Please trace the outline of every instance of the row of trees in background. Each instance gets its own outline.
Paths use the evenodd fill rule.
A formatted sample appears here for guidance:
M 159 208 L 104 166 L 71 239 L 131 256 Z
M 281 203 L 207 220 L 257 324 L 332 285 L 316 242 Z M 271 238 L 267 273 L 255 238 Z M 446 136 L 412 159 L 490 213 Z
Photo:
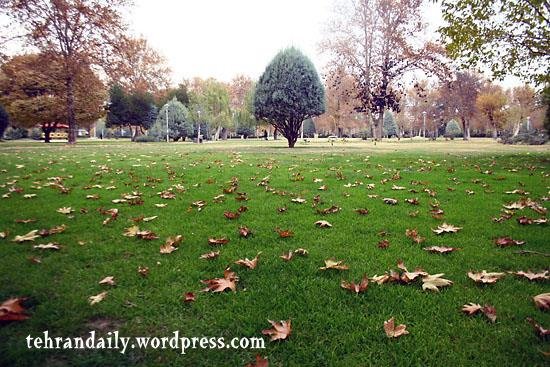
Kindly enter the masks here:
M 145 39 L 131 37 L 121 16 L 127 4 L 125 0 L 81 0 L 77 2 L 38 0 L 8 0 L 0 2 L 0 11 L 24 32 L 17 35 L 39 52 L 5 58 L 0 66 L 0 101 L 14 126 L 28 128 L 40 126 L 47 142 L 51 132 L 62 123 L 68 126 L 69 143 L 75 143 L 77 127 L 87 127 L 104 115 L 106 128 L 129 130 L 133 140 L 148 138 L 156 140 L 183 140 L 200 135 L 212 139 L 226 139 L 231 135 L 251 136 L 268 129 L 284 135 L 293 147 L 301 126 L 305 137 L 317 132 L 322 135 L 383 137 L 461 135 L 466 139 L 475 136 L 517 135 L 523 127 L 539 129 L 548 121 L 550 93 L 548 74 L 549 53 L 548 40 L 549 9 L 542 6 L 499 0 L 493 7 L 473 12 L 472 0 L 442 0 L 444 17 L 449 23 L 439 31 L 446 37 L 446 49 L 436 40 L 427 37 L 426 26 L 420 19 L 421 0 L 356 0 L 336 2 L 334 17 L 328 25 L 326 38 L 320 46 L 330 59 L 322 85 L 311 62 L 297 50 L 287 49 L 277 55 L 257 83 L 247 76 L 238 76 L 227 84 L 211 78 L 185 80 L 176 87 L 170 87 L 169 71 L 163 58 L 149 46 Z M 465 66 L 479 66 L 492 62 L 494 75 L 515 74 L 531 80 L 537 91 L 528 86 L 505 90 L 474 72 L 457 69 L 447 56 L 455 58 Z M 11 32 L 4 30 L 0 35 L 0 43 L 11 37 Z M 498 7 L 511 17 L 504 19 L 495 12 Z M 515 24 L 521 32 L 510 33 Z M 413 86 L 406 82 L 416 80 Z

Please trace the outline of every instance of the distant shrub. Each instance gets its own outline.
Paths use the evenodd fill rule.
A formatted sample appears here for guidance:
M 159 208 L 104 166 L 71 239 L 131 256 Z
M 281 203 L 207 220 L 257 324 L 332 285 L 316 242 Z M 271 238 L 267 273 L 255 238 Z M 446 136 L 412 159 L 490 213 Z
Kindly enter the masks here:
M 141 135 L 137 137 L 136 136 L 135 142 L 141 143 L 146 142 L 157 142 L 158 140 L 156 137 L 147 135 Z
M 500 140 L 503 144 L 509 144 L 516 145 L 514 144 L 527 145 L 542 145 L 546 143 L 549 139 L 548 135 L 546 133 L 539 131 L 531 130 L 528 132 L 520 133 L 514 137 L 512 134 L 503 134 Z
M 30 131 L 29 136 L 31 139 L 36 140 L 42 140 L 42 129 L 38 128 L 32 128 Z
M 4 138 L 7 140 L 16 140 L 25 138 L 28 136 L 28 132 L 26 129 L 22 128 L 15 128 L 11 126 L 10 126 L 5 130 L 4 134 Z
M 450 138 L 453 139 L 456 137 L 460 136 L 462 133 L 460 126 L 456 120 L 451 120 L 447 123 L 445 131 L 445 136 Z

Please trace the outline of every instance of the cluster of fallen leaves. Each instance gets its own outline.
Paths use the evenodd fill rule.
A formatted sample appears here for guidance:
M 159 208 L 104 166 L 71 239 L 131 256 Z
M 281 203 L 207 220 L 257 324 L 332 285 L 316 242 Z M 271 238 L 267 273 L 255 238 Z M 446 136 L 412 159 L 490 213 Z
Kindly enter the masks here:
M 443 278 L 444 273 L 430 274 L 419 267 L 410 272 L 401 260 L 397 264 L 398 271 L 391 269 L 383 274 L 369 277 L 365 275 L 357 281 L 341 280 L 340 287 L 356 295 L 367 292 L 370 282 L 380 285 L 388 283 L 403 284 L 421 283 L 423 290 L 437 291 L 454 283 L 450 280 Z M 516 217 L 519 225 L 547 225 L 546 209 L 542 204 L 525 196 L 529 193 L 524 190 L 516 189 L 505 193 L 524 195 L 520 200 L 504 204 L 500 216 L 492 220 L 500 223 L 515 216 L 517 212 L 528 209 L 532 210 L 538 217 L 523 215 Z M 220 293 L 226 291 L 236 292 L 240 277 L 227 266 L 220 278 L 200 280 L 206 287 L 203 292 Z M 412 180 L 410 193 L 425 193 L 431 200 L 429 213 L 435 220 L 442 220 L 445 214 L 436 198 L 439 194 L 425 182 Z M 20 321 L 29 317 L 21 304 L 25 298 L 12 298 L 0 304 L 0 321 Z M 255 199 L 240 189 L 238 177 L 234 177 L 222 187 L 222 192 L 211 200 L 220 205 L 233 193 L 236 202 L 248 201 Z M 270 186 L 270 174 L 259 181 L 258 186 L 264 187 L 266 192 L 281 196 L 288 196 L 297 207 L 308 203 L 309 198 L 304 192 L 294 193 L 276 189 Z M 268 320 L 272 327 L 261 331 L 273 341 L 286 339 L 292 334 L 291 320 L 276 322 Z M 470 302 L 461 307 L 464 313 L 471 316 L 481 314 L 494 323 L 496 319 L 496 309 L 492 305 Z M 32 242 L 37 239 L 64 232 L 66 228 L 65 224 L 47 229 L 33 230 L 25 234 L 15 236 L 14 242 Z M 505 272 L 488 272 L 484 270 L 480 272 L 469 271 L 466 275 L 477 284 L 492 284 L 506 276 Z M 397 325 L 393 317 L 384 322 L 383 328 L 388 338 L 397 338 L 409 333 L 404 324 Z M 324 208 L 319 207 L 324 203 L 319 194 L 310 199 L 315 213 L 319 215 L 337 214 L 342 211 L 341 207 L 334 204 Z M 537 272 L 518 270 L 507 273 L 532 281 L 546 281 L 550 278 L 548 269 Z M 120 195 L 119 199 L 111 200 L 114 204 L 144 205 L 143 193 L 136 191 Z M 125 229 L 123 236 L 151 240 L 160 238 L 154 231 L 142 230 L 136 225 Z M 169 200 L 180 199 L 176 193 L 188 192 L 186 188 L 179 183 L 157 192 L 159 198 Z M 170 254 L 177 250 L 183 240 L 183 236 L 178 235 L 167 238 L 160 248 L 160 254 Z M 407 187 L 392 183 L 401 180 L 401 172 L 389 170 L 387 177 L 380 181 L 381 186 L 391 182 L 391 191 L 405 191 Z M 345 260 L 326 259 L 320 270 L 344 271 L 350 269 Z M 437 236 L 458 232 L 463 228 L 444 222 L 431 229 Z M 119 208 L 105 209 L 101 207 L 97 211 L 104 216 L 103 225 L 109 225 L 119 218 Z M 526 241 L 516 240 L 508 236 L 494 238 L 494 245 L 504 247 L 524 245 Z M 536 307 L 544 311 L 550 309 L 550 292 L 532 297 Z M 257 268 L 261 251 L 255 257 L 235 260 L 234 264 L 253 270 Z M 71 190 L 64 182 L 64 178 L 58 177 L 43 186 L 50 186 L 67 195 Z M 431 253 L 446 254 L 460 249 L 450 246 L 427 246 L 422 249 Z M 405 235 L 415 244 L 425 243 L 426 238 L 420 235 L 417 228 L 407 229 Z M 342 186 L 350 189 L 362 187 L 371 192 L 377 188 L 375 183 L 364 184 L 357 179 Z M 224 210 L 224 217 L 230 220 L 237 220 L 249 208 L 241 205 L 236 211 Z M 307 256 L 308 250 L 300 248 L 283 254 L 279 257 L 285 261 L 291 261 L 296 255 Z M 205 200 L 193 200 L 188 210 L 200 212 L 205 208 L 209 209 Z M 227 236 L 208 238 L 208 244 L 214 246 L 226 245 L 230 241 Z M 98 304 L 107 297 L 109 291 L 103 291 L 88 298 L 90 305 Z M 533 319 L 528 319 L 540 337 L 547 337 L 550 333 Z M 276 227 L 275 230 L 282 239 L 294 236 L 293 230 Z M 130 219 L 135 223 L 145 223 L 157 219 L 156 215 L 147 217 L 142 215 Z M 240 226 L 237 233 L 241 238 L 249 238 L 253 233 L 247 226 Z M 114 276 L 108 276 L 99 281 L 100 286 L 116 286 Z M 212 260 L 220 256 L 220 251 L 211 251 L 201 255 L 199 259 Z M 297 183 L 305 181 L 305 177 L 300 171 L 291 174 L 290 181 Z M 71 218 L 76 209 L 63 206 L 56 211 Z M 188 292 L 183 295 L 183 303 L 193 303 L 197 297 L 194 292 Z M 33 246 L 42 249 L 61 249 L 60 245 L 55 242 Z M 431 162 L 423 162 L 419 172 L 430 172 L 435 165 Z M 421 205 L 418 196 L 404 199 L 405 203 L 414 206 Z M 399 199 L 384 196 L 383 203 L 390 205 L 399 205 Z M 331 228 L 332 224 L 325 220 L 317 220 L 313 225 L 323 228 Z M 480 186 L 489 194 L 490 188 L 482 180 L 476 179 L 471 182 Z M 255 366 L 268 366 L 267 359 L 257 355 Z M 166 169 L 170 180 L 174 180 L 178 174 L 166 163 Z M 145 186 L 153 187 L 163 180 L 149 177 Z M 140 265 L 137 272 L 144 277 L 148 276 L 150 268 Z M 239 164 L 243 162 L 239 154 L 232 153 L 231 164 Z M 23 189 L 15 186 L 15 181 L 7 194 L 23 193 Z M 371 211 L 365 208 L 353 209 L 359 215 L 368 215 Z M 337 181 L 346 178 L 341 170 L 334 168 Z M 101 200 L 100 194 L 87 194 L 86 200 Z M 97 174 L 101 175 L 114 170 L 102 165 Z M 270 170 L 276 167 L 275 162 L 269 162 L 260 166 Z M 379 248 L 386 248 L 391 244 L 385 239 L 378 243 Z M 483 191 L 466 189 L 462 191 L 470 196 Z M 327 184 L 323 184 L 318 191 L 332 191 Z M 84 189 L 102 189 L 102 185 L 89 185 Z M 286 213 L 289 208 L 285 206 L 277 209 L 279 213 Z M 7 238 L 8 231 L 0 232 L 0 238 Z M 36 194 L 24 194 L 24 198 L 35 198 Z M 166 207 L 167 203 L 153 204 L 158 208 Z M 418 216 L 419 210 L 408 213 L 412 217 Z M 481 174 L 491 175 L 492 170 L 480 171 Z M 214 184 L 216 180 L 209 178 L 205 184 Z M 379 197 L 375 192 L 367 196 L 374 199 Z M 314 178 L 313 183 L 324 182 L 319 178 Z M 460 184 L 456 178 L 451 178 L 453 184 Z M 88 210 L 82 207 L 80 213 L 85 214 Z M 343 192 L 343 197 L 349 197 L 349 193 Z M 454 168 L 447 171 L 452 174 Z M 455 188 L 448 187 L 449 192 Z M 200 183 L 192 186 L 199 187 Z M 110 186 L 108 190 L 116 187 Z

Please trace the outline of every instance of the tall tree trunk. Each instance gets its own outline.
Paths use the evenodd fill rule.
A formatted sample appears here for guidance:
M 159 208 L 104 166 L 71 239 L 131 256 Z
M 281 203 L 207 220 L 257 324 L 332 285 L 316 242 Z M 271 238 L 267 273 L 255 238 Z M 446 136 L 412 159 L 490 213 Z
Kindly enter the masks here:
M 68 135 L 68 144 L 75 144 L 77 137 L 77 130 L 75 113 L 74 98 L 74 75 L 68 75 L 65 80 L 66 88 L 66 105 L 67 113 Z
M 222 129 L 221 126 L 218 126 L 215 133 L 214 137 L 214 141 L 215 141 L 219 140 L 221 129 Z
M 44 128 L 42 129 L 44 133 L 44 142 L 46 143 L 50 143 L 51 141 L 50 135 L 53 129 L 50 127 L 46 128 Z
M 516 123 L 514 127 L 513 137 L 516 137 L 519 133 L 520 128 L 521 124 L 521 119 L 520 122 Z
M 378 115 L 375 121 L 373 131 L 373 137 L 375 141 L 381 140 L 380 139 L 382 135 L 384 109 L 382 109 Z
M 493 127 L 492 130 L 492 138 L 496 140 L 498 137 L 498 131 L 496 126 L 497 125 L 493 123 L 492 126 Z
M 222 140 L 227 140 L 228 138 L 228 129 L 224 127 L 221 130 L 220 136 Z
M 461 118 L 461 119 L 463 127 L 463 140 L 470 140 L 470 127 L 469 122 L 466 118 L 462 117 Z
M 273 134 L 274 140 L 277 140 L 278 138 L 278 130 L 276 127 Z

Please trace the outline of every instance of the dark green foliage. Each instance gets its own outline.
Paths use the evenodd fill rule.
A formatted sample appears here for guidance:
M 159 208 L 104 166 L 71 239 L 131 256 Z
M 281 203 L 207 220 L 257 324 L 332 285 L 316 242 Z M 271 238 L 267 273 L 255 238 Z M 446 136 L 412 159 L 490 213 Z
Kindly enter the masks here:
M 187 137 L 192 135 L 193 131 L 193 127 L 190 121 L 189 113 L 186 107 L 174 97 L 174 98 L 165 104 L 159 112 L 155 123 L 149 132 L 149 134 L 158 138 L 158 140 L 165 141 L 166 139 L 166 116 L 168 113 L 168 123 L 169 137 L 176 141 L 182 138 L 184 139 Z
M 128 100 L 128 111 L 127 120 L 131 125 L 144 127 L 144 129 L 148 129 L 152 126 L 156 119 L 156 111 L 152 111 L 155 109 L 153 96 L 151 94 L 144 92 L 136 91 L 129 95 Z
M 147 135 L 140 135 L 135 138 L 135 142 L 141 143 L 146 142 L 155 142 L 159 140 L 156 137 Z
M 256 86 L 254 97 L 254 112 L 257 119 L 265 119 L 282 133 L 288 140 L 289 147 L 293 147 L 297 139 L 301 124 L 303 120 L 325 113 L 325 100 L 324 89 L 317 73 L 311 61 L 301 52 L 294 48 L 287 48 L 276 55 L 261 76 Z
M 125 91 L 117 83 L 110 88 L 109 93 L 109 100 L 107 116 L 106 121 L 106 127 L 122 126 L 128 123 L 129 100 L 127 95 Z
M 1 140 L 3 136 L 5 131 L 9 124 L 9 116 L 7 112 L 5 110 L 1 104 L 0 106 L 0 138 Z
M 313 138 L 316 131 L 315 125 L 313 119 L 309 118 L 304 121 L 303 126 L 304 136 L 309 138 Z
M 398 128 L 392 113 L 390 111 L 386 111 L 384 115 L 383 124 L 383 129 L 384 135 L 388 137 L 395 136 L 398 134 Z
M 446 25 L 439 29 L 447 41 L 446 47 L 449 56 L 460 61 L 463 67 L 484 66 L 490 68 L 494 76 L 501 78 L 511 74 L 524 77 L 541 84 L 549 81 L 548 71 L 550 66 L 550 43 L 549 8 L 548 1 L 484 0 L 441 0 L 441 7 Z
M 42 129 L 38 128 L 32 128 L 29 133 L 28 135 L 29 137 L 30 138 L 34 140 L 42 140 Z
M 161 107 L 174 98 L 175 98 L 184 105 L 188 106 L 190 102 L 189 93 L 186 83 L 180 83 L 177 88 L 172 88 L 167 91 L 166 96 L 159 100 L 158 107 Z
M 5 131 L 4 134 L 4 139 L 9 140 L 16 140 L 20 139 L 27 138 L 28 134 L 27 130 L 23 128 L 8 126 Z

